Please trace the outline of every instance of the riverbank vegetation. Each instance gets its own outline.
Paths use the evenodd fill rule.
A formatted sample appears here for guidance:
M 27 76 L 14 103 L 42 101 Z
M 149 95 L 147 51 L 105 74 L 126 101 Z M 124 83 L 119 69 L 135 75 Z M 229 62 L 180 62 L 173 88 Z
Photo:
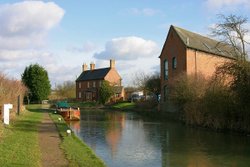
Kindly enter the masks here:
M 85 144 L 77 137 L 72 133 L 71 135 L 67 135 L 66 130 L 70 129 L 60 115 L 53 114 L 51 113 L 50 115 L 52 119 L 56 125 L 61 137 L 62 137 L 62 142 L 61 147 L 64 151 L 70 164 L 68 165 L 71 166 L 90 167 L 94 167 L 92 166 L 99 167 L 105 167 L 105 165 L 103 161 L 95 155 L 95 153 Z M 59 116 L 62 120 L 63 121 L 58 121 Z
M 128 110 L 134 110 L 135 108 L 135 103 L 131 102 L 119 102 L 117 103 L 116 103 L 111 106 L 113 109 L 117 109 L 125 111 Z
M 172 89 L 170 100 L 171 98 L 179 108 L 181 112 L 181 119 L 188 124 L 207 127 L 221 130 L 226 129 L 231 129 L 237 131 L 250 132 L 250 107 L 249 103 L 250 87 L 250 64 L 248 63 L 245 70 L 241 70 L 237 72 L 241 76 L 234 76 L 234 79 L 227 85 L 225 85 L 225 79 L 221 78 L 221 71 L 218 71 L 217 75 L 210 79 L 206 79 L 200 74 L 197 75 L 183 76 L 176 80 Z M 230 73 L 223 72 L 223 77 Z M 225 77 L 230 79 L 232 77 Z

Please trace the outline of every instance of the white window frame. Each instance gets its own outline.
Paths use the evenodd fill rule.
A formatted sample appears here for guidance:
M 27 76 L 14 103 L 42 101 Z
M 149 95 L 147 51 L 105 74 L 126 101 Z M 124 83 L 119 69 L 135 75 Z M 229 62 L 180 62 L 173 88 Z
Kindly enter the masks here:
M 164 80 L 168 80 L 169 74 L 168 61 L 166 58 L 164 61 Z
M 172 59 L 172 68 L 175 69 L 177 68 L 177 59 L 178 58 L 174 57 Z

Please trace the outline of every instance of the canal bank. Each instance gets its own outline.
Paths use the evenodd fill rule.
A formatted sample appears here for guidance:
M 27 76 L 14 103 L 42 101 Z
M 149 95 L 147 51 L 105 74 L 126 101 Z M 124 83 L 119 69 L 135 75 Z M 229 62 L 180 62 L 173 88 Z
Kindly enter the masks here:
M 62 139 L 60 146 L 65 153 L 67 158 L 70 161 L 69 166 L 89 167 L 94 167 L 92 166 L 99 167 L 105 167 L 105 165 L 103 161 L 98 157 L 95 154 L 91 149 L 90 147 L 89 147 L 72 132 L 73 133 L 69 134 L 66 131 L 70 129 L 67 124 L 60 115 L 50 113 L 51 118 L 55 124 L 60 135 Z M 60 120 L 57 118 L 61 118 Z M 73 122 L 77 122 L 79 121 L 75 121 Z
M 1 166 L 72 166 L 83 166 L 90 167 L 95 166 L 100 167 L 104 167 L 105 165 L 102 160 L 97 157 L 92 150 L 81 141 L 73 134 L 69 136 L 66 135 L 66 129 L 68 129 L 67 125 L 64 121 L 58 122 L 59 115 L 52 114 L 51 112 L 52 110 L 42 108 L 42 105 L 27 105 L 27 111 L 24 112 L 14 120 L 11 120 L 11 125 L 2 127 L 1 131 L 0 152 L 0 162 Z M 48 161 L 44 164 L 43 160 Z M 53 123 L 51 119 L 53 119 Z M 57 127 L 56 129 L 55 124 Z

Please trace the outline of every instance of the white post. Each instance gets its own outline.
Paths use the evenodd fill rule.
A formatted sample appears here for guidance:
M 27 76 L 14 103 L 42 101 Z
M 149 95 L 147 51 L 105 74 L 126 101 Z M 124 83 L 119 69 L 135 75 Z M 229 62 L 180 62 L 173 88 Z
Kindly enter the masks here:
M 10 111 L 9 110 L 13 108 L 13 105 L 11 104 L 4 104 L 3 108 L 4 114 L 3 113 L 4 124 L 10 125 L 9 124 L 9 113 Z

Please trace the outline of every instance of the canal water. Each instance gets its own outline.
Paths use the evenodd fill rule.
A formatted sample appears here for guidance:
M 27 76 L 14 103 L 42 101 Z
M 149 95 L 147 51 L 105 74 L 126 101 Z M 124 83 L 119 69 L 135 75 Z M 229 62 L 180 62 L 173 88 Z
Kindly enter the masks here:
M 108 167 L 250 167 L 250 137 L 242 136 L 235 134 L 227 134 L 219 133 L 203 129 L 199 129 L 188 127 L 179 123 L 168 121 L 163 123 L 163 122 L 147 119 L 140 116 L 134 113 L 98 111 L 85 111 L 81 113 L 81 121 L 77 122 L 70 122 L 70 126 L 77 136 L 90 146 L 100 158 L 102 158 Z

